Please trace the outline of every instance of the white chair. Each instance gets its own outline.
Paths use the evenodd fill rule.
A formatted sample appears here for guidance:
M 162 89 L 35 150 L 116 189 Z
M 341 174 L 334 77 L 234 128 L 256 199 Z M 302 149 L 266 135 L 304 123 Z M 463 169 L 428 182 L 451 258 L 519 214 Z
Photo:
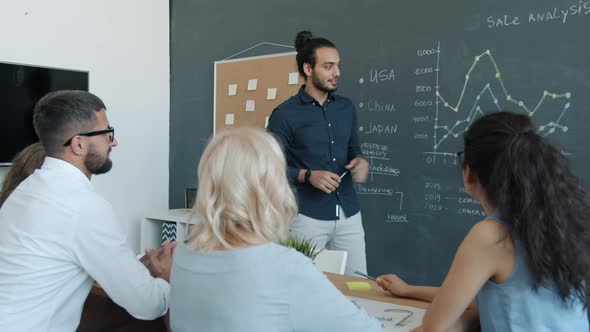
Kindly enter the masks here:
M 348 253 L 345 251 L 329 250 L 325 249 L 319 253 L 313 261 L 316 266 L 320 271 L 324 272 L 328 272 L 342 275 L 344 273 L 346 265 Z

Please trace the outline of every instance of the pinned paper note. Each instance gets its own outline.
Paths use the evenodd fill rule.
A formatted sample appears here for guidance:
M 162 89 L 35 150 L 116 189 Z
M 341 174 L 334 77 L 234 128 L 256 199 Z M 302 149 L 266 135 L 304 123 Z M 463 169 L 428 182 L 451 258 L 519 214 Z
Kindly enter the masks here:
M 288 83 L 290 85 L 296 85 L 298 83 L 299 73 L 297 72 L 291 72 L 290 74 L 289 72 L 289 76 Z
M 251 112 L 255 111 L 255 100 L 247 100 L 246 103 L 246 110 L 247 112 Z
M 267 100 L 272 100 L 276 99 L 277 88 L 268 88 L 267 91 Z
M 228 95 L 231 96 L 235 96 L 237 93 L 237 84 L 229 84 L 228 87 Z
M 252 79 L 248 80 L 248 91 L 252 91 L 257 89 L 257 79 Z
M 225 125 L 233 125 L 234 123 L 234 114 L 232 113 L 228 114 L 226 114 L 225 119 Z
M 372 289 L 371 285 L 367 282 L 346 282 L 347 287 L 351 290 L 368 290 Z
M 266 129 L 268 126 L 269 121 L 269 117 L 267 117 L 269 116 L 265 117 L 265 124 L 264 128 Z

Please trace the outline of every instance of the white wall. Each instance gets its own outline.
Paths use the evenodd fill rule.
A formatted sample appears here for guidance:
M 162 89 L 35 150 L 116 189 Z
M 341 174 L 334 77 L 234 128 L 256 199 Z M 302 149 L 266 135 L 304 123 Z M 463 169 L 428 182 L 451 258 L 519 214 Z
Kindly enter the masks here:
M 130 242 L 136 251 L 139 247 L 139 226 L 142 216 L 151 211 L 168 209 L 169 154 L 169 2 L 158 0 L 94 0 L 90 1 L 42 0 L 0 0 L 0 61 L 90 71 L 89 89 L 105 102 L 110 123 L 115 127 L 119 146 L 110 154 L 114 164 L 112 171 L 107 174 L 93 177 L 92 181 L 100 194 L 113 204 L 122 221 L 128 223 Z M 0 169 L 0 180 L 4 177 L 7 169 Z

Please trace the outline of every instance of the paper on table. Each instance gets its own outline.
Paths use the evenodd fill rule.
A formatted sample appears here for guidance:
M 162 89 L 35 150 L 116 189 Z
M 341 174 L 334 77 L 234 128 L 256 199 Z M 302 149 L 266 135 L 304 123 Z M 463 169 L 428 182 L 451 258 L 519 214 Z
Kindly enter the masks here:
M 374 317 L 381 322 L 384 331 L 407 332 L 421 325 L 425 310 L 413 307 L 394 304 L 347 296 L 356 306 L 365 310 L 366 310 L 369 315 Z

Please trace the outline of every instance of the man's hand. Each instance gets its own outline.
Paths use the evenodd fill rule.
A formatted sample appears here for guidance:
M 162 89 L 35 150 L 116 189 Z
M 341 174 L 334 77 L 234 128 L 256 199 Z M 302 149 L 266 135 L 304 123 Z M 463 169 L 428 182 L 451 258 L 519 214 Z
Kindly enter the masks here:
M 171 243 L 166 241 L 163 247 L 158 250 L 154 249 L 146 249 L 145 254 L 140 260 L 148 269 L 151 275 L 155 278 L 161 278 L 169 282 L 170 280 L 170 274 L 172 262 L 172 256 L 174 247 L 176 246 L 176 242 Z
M 354 181 L 358 183 L 364 183 L 368 176 L 369 164 L 362 156 L 357 156 L 349 162 L 350 163 L 344 167 L 352 172 L 352 176 Z
M 314 187 L 323 191 L 328 194 L 332 192 L 338 188 L 340 183 L 340 178 L 337 174 L 327 171 L 311 170 L 310 182 Z

